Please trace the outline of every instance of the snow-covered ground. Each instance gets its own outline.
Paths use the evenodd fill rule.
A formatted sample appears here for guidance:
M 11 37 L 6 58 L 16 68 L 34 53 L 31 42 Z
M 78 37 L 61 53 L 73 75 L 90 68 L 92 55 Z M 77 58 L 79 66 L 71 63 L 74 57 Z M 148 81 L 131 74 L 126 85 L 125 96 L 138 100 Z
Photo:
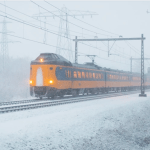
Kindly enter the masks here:
M 150 92 L 148 92 L 146 97 L 138 97 L 138 94 L 126 96 L 110 98 L 96 100 L 64 105 L 24 111 L 20 112 L 16 112 L 5 114 L 0 114 L 0 150 L 150 150 Z

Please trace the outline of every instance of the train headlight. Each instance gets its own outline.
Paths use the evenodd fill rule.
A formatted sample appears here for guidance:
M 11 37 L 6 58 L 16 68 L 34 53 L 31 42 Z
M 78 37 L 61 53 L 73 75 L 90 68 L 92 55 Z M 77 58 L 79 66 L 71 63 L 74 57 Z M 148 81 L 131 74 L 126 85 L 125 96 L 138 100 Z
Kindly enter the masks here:
M 43 59 L 41 57 L 40 62 L 43 62 Z
M 30 80 L 29 83 L 32 84 L 32 80 Z
M 52 84 L 53 82 L 53 80 L 50 80 L 49 83 Z

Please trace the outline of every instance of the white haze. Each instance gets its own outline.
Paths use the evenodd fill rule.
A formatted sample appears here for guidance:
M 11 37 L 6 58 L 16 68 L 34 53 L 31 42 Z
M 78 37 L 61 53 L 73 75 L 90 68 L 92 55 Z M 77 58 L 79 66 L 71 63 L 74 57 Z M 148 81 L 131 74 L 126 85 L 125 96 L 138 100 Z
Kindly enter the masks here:
M 149 46 L 150 48 L 150 34 L 149 30 L 150 24 L 150 14 L 146 13 L 147 9 L 150 9 L 150 2 L 144 2 L 140 1 L 136 2 L 129 2 L 131 1 L 124 2 L 86 1 L 59 1 L 48 1 L 53 5 L 60 9 L 64 6 L 71 10 L 76 10 L 96 12 L 99 15 L 95 16 L 83 16 L 85 17 L 80 16 L 75 19 L 71 17 L 68 18 L 69 22 L 81 26 L 81 29 L 69 23 L 69 29 L 78 32 L 81 34 L 70 32 L 71 36 L 71 39 L 73 39 L 77 36 L 81 38 L 94 38 L 96 35 L 99 38 L 104 38 L 119 37 L 109 33 L 90 26 L 76 19 L 79 19 L 92 25 L 102 29 L 110 32 L 115 33 L 124 37 L 140 37 L 142 33 L 146 39 L 144 42 L 145 57 L 150 57 Z M 0 87 L 1 90 L 0 95 L 0 100 L 9 100 L 18 97 L 24 98 L 29 96 L 29 75 L 30 61 L 36 58 L 40 53 L 45 52 L 56 52 L 56 48 L 43 44 L 39 44 L 35 42 L 13 37 L 14 36 L 8 36 L 8 41 L 19 41 L 22 43 L 9 43 L 9 65 L 10 67 L 3 76 L 0 72 L 0 78 L 1 82 Z M 79 55 L 83 55 L 80 53 L 88 54 L 97 55 L 95 61 L 99 66 L 129 71 L 130 69 L 130 57 L 140 58 L 141 41 L 130 41 L 128 42 L 134 46 L 129 45 L 123 41 L 121 42 L 116 42 L 111 50 L 111 54 L 121 54 L 125 57 L 118 57 L 117 55 L 111 55 L 109 58 L 107 53 L 88 46 L 86 46 L 81 43 L 78 45 Z M 33 40 L 38 41 L 43 43 L 44 35 L 44 31 L 15 21 L 7 19 L 11 23 L 7 24 L 7 29 L 13 32 L 12 35 Z M 46 11 L 32 3 L 31 1 L 5 1 L 6 5 L 10 7 L 26 14 L 32 17 L 35 14 Z M 29 22 L 38 26 L 44 27 L 44 24 L 29 17 L 20 14 L 6 7 L 6 13 L 10 14 L 8 17 L 12 17 L 11 15 L 23 20 Z M 60 20 L 58 17 L 52 18 L 47 19 L 47 23 L 51 24 L 58 27 L 53 27 L 49 25 L 46 26 L 46 28 L 58 34 L 58 28 Z M 51 33 L 47 33 L 47 38 L 46 43 L 52 45 L 57 46 L 57 36 Z M 87 44 L 101 49 L 107 51 L 107 42 L 90 42 L 92 43 L 84 42 Z M 51 12 L 58 10 L 43 1 L 33 1 Z M 133 71 L 140 72 L 140 63 L 133 61 Z M 78 61 L 79 63 L 83 63 L 91 60 L 84 56 L 79 56 Z M 4 14 L 5 10 L 4 6 L 0 5 L 0 15 L 5 15 Z M 72 52 L 75 49 L 73 40 L 71 42 Z M 145 72 L 149 64 L 148 60 L 145 63 Z M 3 18 L 4 17 L 0 16 L 0 21 L 3 22 Z M 90 32 L 84 29 L 88 29 L 97 33 Z M 2 22 L 0 25 L 0 29 L 2 29 Z M 110 48 L 113 43 L 114 42 L 110 42 Z M 1 0 L 0 3 L 4 4 Z M 47 15 L 51 15 L 49 12 Z M 108 36 L 102 35 L 104 34 Z

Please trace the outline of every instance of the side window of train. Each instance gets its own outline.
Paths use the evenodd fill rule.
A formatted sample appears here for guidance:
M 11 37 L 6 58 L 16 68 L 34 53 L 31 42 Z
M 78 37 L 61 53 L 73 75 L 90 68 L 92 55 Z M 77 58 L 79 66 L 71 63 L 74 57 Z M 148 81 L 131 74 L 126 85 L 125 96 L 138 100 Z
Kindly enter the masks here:
M 78 78 L 81 78 L 81 73 L 82 72 L 78 71 Z
M 110 79 L 112 79 L 112 75 L 110 73 L 109 78 Z
M 85 78 L 85 72 L 82 72 L 82 78 Z
M 89 78 L 92 78 L 92 74 L 93 73 L 89 72 Z
M 77 79 L 77 72 L 75 70 L 73 74 L 75 79 L 76 77 Z
M 86 78 L 88 78 L 88 72 L 86 72 Z
M 93 77 L 95 80 L 95 73 L 93 73 Z

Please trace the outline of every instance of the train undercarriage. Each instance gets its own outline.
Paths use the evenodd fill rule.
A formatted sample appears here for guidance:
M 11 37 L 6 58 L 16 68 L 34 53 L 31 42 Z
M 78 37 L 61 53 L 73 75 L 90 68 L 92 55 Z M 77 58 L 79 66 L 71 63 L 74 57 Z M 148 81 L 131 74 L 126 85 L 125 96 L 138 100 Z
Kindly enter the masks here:
M 71 95 L 75 97 L 76 96 L 80 94 L 85 95 L 86 93 L 86 95 L 90 94 L 95 95 L 93 94 L 107 93 L 112 91 L 113 92 L 122 92 L 134 90 L 140 90 L 140 86 L 124 87 L 110 87 L 94 88 L 77 89 L 68 89 L 62 90 L 46 86 L 37 86 L 33 87 L 30 87 L 30 95 L 36 97 L 40 98 L 41 100 L 44 97 L 51 98 L 49 97 L 54 98 L 56 96 L 64 97 L 62 96 L 67 95 Z M 149 89 L 150 87 L 150 86 L 145 86 L 145 89 Z

